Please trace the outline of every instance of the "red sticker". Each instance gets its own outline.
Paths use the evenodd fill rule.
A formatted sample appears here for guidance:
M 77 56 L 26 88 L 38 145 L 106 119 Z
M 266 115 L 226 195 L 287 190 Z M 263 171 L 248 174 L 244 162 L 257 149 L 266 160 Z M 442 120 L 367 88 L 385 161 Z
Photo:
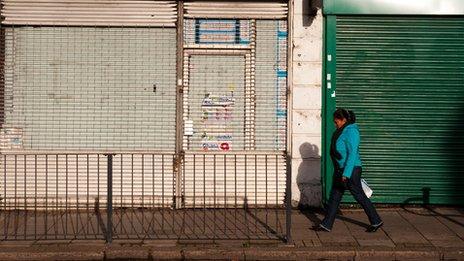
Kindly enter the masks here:
M 222 151 L 223 150 L 228 151 L 230 148 L 228 143 L 221 143 L 220 147 Z

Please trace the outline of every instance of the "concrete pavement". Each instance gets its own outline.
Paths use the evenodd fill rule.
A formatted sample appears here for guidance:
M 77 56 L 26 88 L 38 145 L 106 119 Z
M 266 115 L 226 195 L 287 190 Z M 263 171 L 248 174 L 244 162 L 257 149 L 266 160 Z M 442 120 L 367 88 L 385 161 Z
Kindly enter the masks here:
M 245 241 L 241 240 L 144 240 L 118 240 L 109 245 L 100 240 L 92 241 L 87 240 L 45 241 L 1 241 L 0 246 L 0 260 L 377 260 L 464 260 L 464 208 L 419 208 L 408 207 L 404 208 L 377 208 L 386 225 L 375 233 L 366 233 L 367 218 L 361 209 L 342 209 L 331 233 L 313 231 L 312 227 L 320 221 L 323 213 L 318 209 L 294 210 L 292 216 L 292 224 L 293 244 L 288 245 L 278 241 L 270 240 Z

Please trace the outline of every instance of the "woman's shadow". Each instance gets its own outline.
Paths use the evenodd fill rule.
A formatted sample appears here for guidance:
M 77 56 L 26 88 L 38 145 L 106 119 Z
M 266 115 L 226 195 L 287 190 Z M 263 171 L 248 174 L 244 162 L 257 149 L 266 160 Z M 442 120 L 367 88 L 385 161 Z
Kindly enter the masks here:
M 320 169 L 320 162 L 319 148 L 314 144 L 305 141 L 299 148 L 299 150 L 302 161 L 299 166 L 296 181 L 300 194 L 300 198 L 298 204 L 298 208 L 302 214 L 306 216 L 311 221 L 313 226 L 318 225 L 321 221 L 317 216 L 323 214 L 323 210 L 319 207 L 322 201 L 322 193 Z
M 299 148 L 300 155 L 302 160 L 298 168 L 298 172 L 296 177 L 296 181 L 300 194 L 298 206 L 301 210 L 310 206 L 320 206 L 322 193 L 320 175 L 320 161 L 319 148 L 315 145 L 308 142 L 304 142 Z

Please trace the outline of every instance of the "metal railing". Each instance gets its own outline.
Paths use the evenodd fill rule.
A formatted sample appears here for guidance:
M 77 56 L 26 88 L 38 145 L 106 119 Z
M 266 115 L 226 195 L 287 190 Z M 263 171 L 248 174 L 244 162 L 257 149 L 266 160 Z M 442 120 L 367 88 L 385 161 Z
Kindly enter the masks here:
M 81 239 L 104 239 L 106 225 L 102 220 L 102 215 L 107 199 L 106 185 L 107 181 L 106 172 L 106 156 L 95 154 L 43 154 L 27 155 L 12 154 L 14 155 L 1 155 L 2 159 L 1 196 L 1 220 L 4 239 L 33 240 L 48 239 L 68 239 L 72 238 Z
M 110 242 L 114 239 L 184 239 L 188 240 L 207 239 L 215 240 L 230 239 L 274 239 L 290 242 L 290 227 L 289 174 L 286 156 L 281 153 L 230 152 L 226 154 L 214 153 L 190 153 L 178 155 L 171 153 L 140 153 L 117 154 L 1 154 L 0 201 L 0 228 L 2 240 L 48 240 L 101 239 Z

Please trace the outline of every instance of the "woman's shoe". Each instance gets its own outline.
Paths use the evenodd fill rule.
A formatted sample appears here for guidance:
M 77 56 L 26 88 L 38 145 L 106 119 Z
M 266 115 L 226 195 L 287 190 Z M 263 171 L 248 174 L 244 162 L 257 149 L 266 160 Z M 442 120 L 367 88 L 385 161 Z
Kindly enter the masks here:
M 366 232 L 376 232 L 379 228 L 383 226 L 383 221 L 382 221 L 379 223 L 374 225 L 370 225 L 368 229 L 367 228 Z
M 323 225 L 321 224 L 317 225 L 319 226 L 314 226 L 313 229 L 314 231 L 318 231 L 329 232 L 332 230 L 330 229 L 329 229 Z

